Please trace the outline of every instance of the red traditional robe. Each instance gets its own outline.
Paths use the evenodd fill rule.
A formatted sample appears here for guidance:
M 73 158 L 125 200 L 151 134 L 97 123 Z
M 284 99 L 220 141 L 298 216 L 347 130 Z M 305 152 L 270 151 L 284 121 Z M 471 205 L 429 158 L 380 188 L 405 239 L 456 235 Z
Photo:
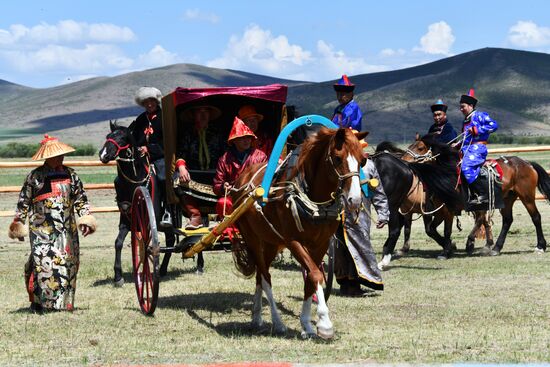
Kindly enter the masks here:
M 224 183 L 228 182 L 232 187 L 236 180 L 245 168 L 253 164 L 267 162 L 267 155 L 261 150 L 253 147 L 250 152 L 242 164 L 241 164 L 233 151 L 235 148 L 231 148 L 223 154 L 221 158 L 218 161 L 216 172 L 213 182 L 213 192 L 220 197 L 216 207 L 217 214 L 222 218 L 224 214 L 224 205 L 225 207 L 225 214 L 230 214 L 232 210 L 232 204 L 230 196 L 225 195 Z

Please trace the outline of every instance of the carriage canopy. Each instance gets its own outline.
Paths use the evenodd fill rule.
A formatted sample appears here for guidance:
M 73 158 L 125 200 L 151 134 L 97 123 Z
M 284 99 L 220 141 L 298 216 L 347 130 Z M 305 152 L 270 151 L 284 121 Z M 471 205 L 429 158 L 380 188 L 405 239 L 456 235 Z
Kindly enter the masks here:
M 171 179 L 175 169 L 175 165 L 178 133 L 193 128 L 191 124 L 184 119 L 184 111 L 194 106 L 209 105 L 218 108 L 221 112 L 221 116 L 215 120 L 211 121 L 210 124 L 215 124 L 222 135 L 222 141 L 226 141 L 230 131 L 234 118 L 238 113 L 239 108 L 246 104 L 252 104 L 258 112 L 264 116 L 260 129 L 273 138 L 276 138 L 280 131 L 287 121 L 285 104 L 287 96 L 288 86 L 277 84 L 262 86 L 203 88 L 177 88 L 171 93 L 163 97 L 162 101 L 163 119 L 163 129 L 167 184 L 167 198 L 170 203 L 177 203 L 178 199 L 173 190 Z

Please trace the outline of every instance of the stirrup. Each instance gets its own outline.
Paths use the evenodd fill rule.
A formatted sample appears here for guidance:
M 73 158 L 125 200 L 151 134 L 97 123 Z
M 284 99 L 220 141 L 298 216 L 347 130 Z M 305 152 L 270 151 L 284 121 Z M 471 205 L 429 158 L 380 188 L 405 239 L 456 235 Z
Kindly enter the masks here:
M 160 227 L 165 228 L 171 228 L 173 225 L 171 215 L 169 211 L 165 210 L 165 211 L 159 224 L 160 224 Z

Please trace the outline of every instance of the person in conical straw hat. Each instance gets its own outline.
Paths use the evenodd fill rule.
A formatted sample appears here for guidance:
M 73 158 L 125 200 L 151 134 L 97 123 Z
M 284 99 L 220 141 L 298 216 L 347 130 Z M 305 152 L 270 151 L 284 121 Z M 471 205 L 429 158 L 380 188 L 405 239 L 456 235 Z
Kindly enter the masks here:
M 76 281 L 79 264 L 79 247 L 78 228 L 84 236 L 95 232 L 97 225 L 94 217 L 90 215 L 90 206 L 81 181 L 73 169 L 63 165 L 64 155 L 76 150 L 53 137 L 45 136 L 32 160 L 44 160 L 44 164 L 31 171 L 24 181 L 17 204 L 14 218 L 9 227 L 9 238 L 22 240 L 29 234 L 31 251 L 25 267 L 25 281 L 32 311 L 39 312 L 46 310 L 73 310 L 76 287 Z M 25 224 L 27 220 L 30 232 Z
M 213 183 L 213 190 L 215 194 L 219 196 L 216 209 L 219 218 L 221 219 L 232 212 L 232 201 L 229 195 L 229 191 L 233 186 L 236 180 L 246 167 L 258 163 L 265 163 L 268 159 L 267 155 L 253 144 L 257 137 L 253 132 L 239 117 L 235 117 L 231 131 L 227 141 L 229 145 L 229 149 L 222 155 L 218 161 L 216 172 Z

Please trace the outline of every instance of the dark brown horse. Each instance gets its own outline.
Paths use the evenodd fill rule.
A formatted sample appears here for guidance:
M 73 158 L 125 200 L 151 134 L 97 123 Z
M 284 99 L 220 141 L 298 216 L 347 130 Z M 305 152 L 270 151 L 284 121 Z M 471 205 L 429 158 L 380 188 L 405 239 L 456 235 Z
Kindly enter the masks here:
M 262 290 L 266 294 L 271 310 L 273 328 L 276 333 L 284 333 L 286 328 L 281 319 L 273 297 L 271 279 L 269 268 L 276 255 L 287 247 L 306 272 L 303 303 L 300 319 L 304 335 L 318 335 L 323 338 L 332 338 L 334 333 L 323 291 L 324 277 L 318 266 L 328 249 L 330 237 L 334 234 L 339 224 L 338 214 L 341 209 L 341 203 L 357 210 L 361 202 L 361 192 L 359 178 L 360 162 L 364 160 L 358 140 L 367 134 L 358 132 L 357 136 L 349 129 L 330 130 L 323 127 L 319 132 L 308 138 L 302 145 L 296 166 L 286 171 L 273 181 L 271 198 L 263 208 L 257 207 L 245 212 L 237 223 L 245 244 L 234 257 L 237 268 L 246 276 L 251 276 L 256 272 L 256 287 L 252 318 L 253 327 L 260 327 L 263 322 L 261 314 L 262 302 Z M 247 191 L 261 182 L 264 173 L 258 172 L 259 166 L 255 165 L 245 170 L 239 178 L 235 187 Z M 311 320 L 311 312 L 312 296 L 315 292 L 318 300 L 317 311 L 318 319 L 316 333 Z M 306 207 L 317 207 L 316 215 L 310 216 L 300 203 L 306 202 Z M 239 193 L 234 193 L 234 200 L 237 204 L 242 197 Z
M 487 213 L 483 211 L 474 212 L 475 225 L 467 239 L 466 247 L 467 253 L 472 253 L 474 249 L 475 236 L 480 226 L 485 225 L 487 239 L 487 243 L 483 252 L 492 255 L 499 255 L 502 249 L 510 227 L 513 221 L 512 209 L 515 201 L 519 198 L 527 210 L 536 229 L 537 241 L 535 252 L 545 252 L 547 245 L 541 226 L 541 216 L 536 206 L 535 200 L 537 187 L 548 200 L 550 193 L 550 178 L 545 169 L 535 162 L 529 162 L 516 156 L 506 156 L 496 160 L 503 170 L 502 188 L 504 203 L 504 208 L 500 210 L 502 217 L 502 227 L 497 242 L 493 245 L 493 239 L 491 231 L 490 222 L 487 218 Z M 409 149 L 419 155 L 437 154 L 438 147 L 428 135 L 413 144 Z

